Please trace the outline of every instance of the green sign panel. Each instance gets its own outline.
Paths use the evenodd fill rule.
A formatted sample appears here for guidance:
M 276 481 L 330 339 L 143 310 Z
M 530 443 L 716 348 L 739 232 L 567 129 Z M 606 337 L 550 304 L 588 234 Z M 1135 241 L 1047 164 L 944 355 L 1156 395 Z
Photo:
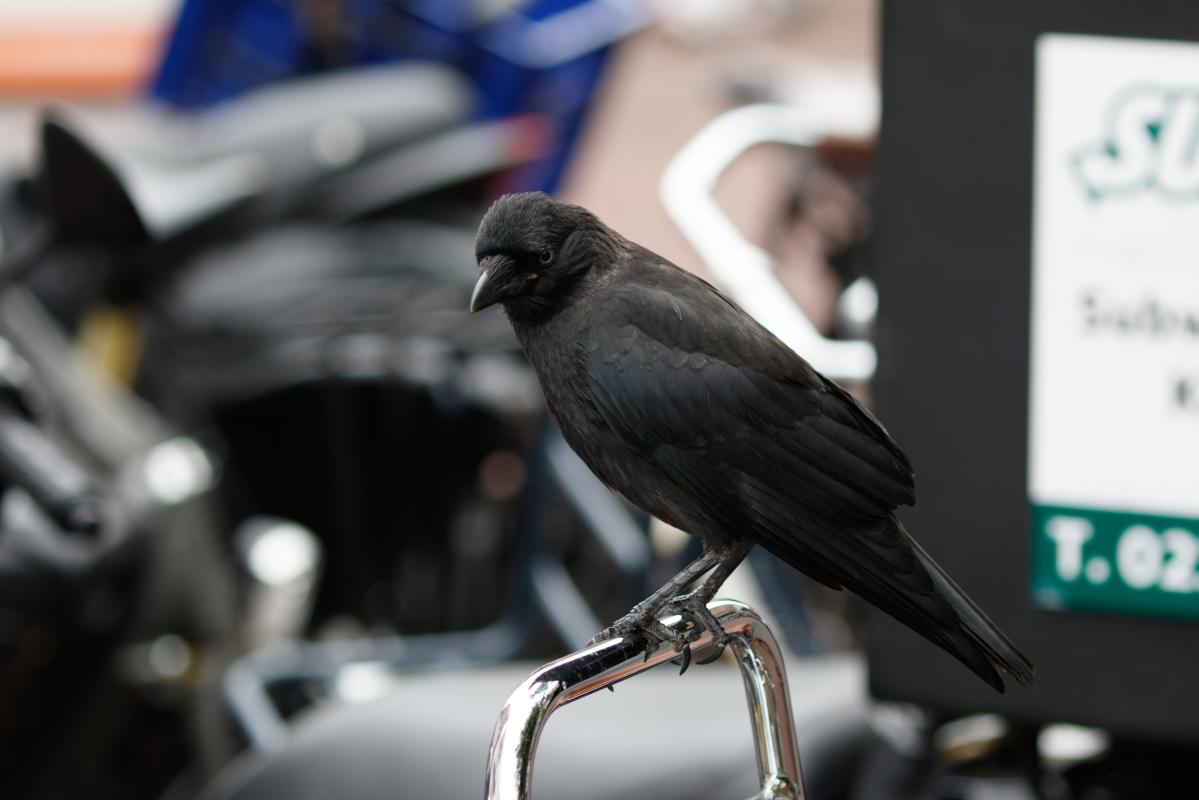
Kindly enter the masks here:
M 1032 584 L 1036 599 L 1042 607 L 1161 615 L 1199 619 L 1199 519 L 1191 519 L 1051 506 L 1033 506 Z

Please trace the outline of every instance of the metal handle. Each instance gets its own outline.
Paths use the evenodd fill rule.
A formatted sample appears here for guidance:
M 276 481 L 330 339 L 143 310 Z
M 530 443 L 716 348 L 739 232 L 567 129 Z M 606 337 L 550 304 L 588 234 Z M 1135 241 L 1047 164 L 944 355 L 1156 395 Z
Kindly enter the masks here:
M 848 119 L 821 120 L 809 111 L 784 105 L 762 104 L 740 107 L 717 118 L 685 145 L 668 166 L 659 189 L 666 210 L 701 257 L 717 282 L 742 308 L 833 380 L 866 381 L 874 375 L 877 354 L 871 342 L 860 340 L 831 340 L 823 336 L 789 295 L 776 276 L 774 258 L 764 250 L 746 239 L 711 196 L 720 174 L 748 149 L 763 143 L 774 142 L 812 148 L 830 135 L 862 134 L 864 127 Z
M 530 800 L 533 760 L 542 728 L 555 709 L 679 656 L 670 643 L 651 644 L 646 652 L 643 641 L 635 637 L 612 639 L 574 653 L 537 669 L 512 693 L 500 713 L 492 739 L 486 775 L 486 800 Z M 762 789 L 757 800 L 801 800 L 805 797 L 784 664 L 779 643 L 757 612 L 740 602 L 723 600 L 712 603 L 710 608 L 730 638 L 729 646 L 736 656 L 742 672 L 756 747 Z M 705 630 L 691 645 L 696 651 L 713 644 L 713 636 Z M 682 624 L 678 616 L 662 620 L 670 629 Z

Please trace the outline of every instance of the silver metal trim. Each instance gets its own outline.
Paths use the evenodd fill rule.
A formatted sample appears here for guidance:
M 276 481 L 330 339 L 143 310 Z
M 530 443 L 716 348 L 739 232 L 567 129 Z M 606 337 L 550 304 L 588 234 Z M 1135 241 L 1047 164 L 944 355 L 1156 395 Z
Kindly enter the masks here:
M 530 800 L 533 761 L 541 732 L 551 713 L 563 706 L 679 656 L 670 643 L 653 643 L 647 651 L 643 640 L 633 637 L 612 639 L 574 653 L 537 669 L 512 693 L 500 713 L 490 746 L 486 778 L 486 800 Z M 719 600 L 708 606 L 730 637 L 729 645 L 741 668 L 753 730 L 762 789 L 756 800 L 804 800 L 803 780 L 782 653 L 776 638 L 757 612 L 739 601 Z M 691 646 L 699 658 L 713 643 L 712 635 L 704 630 Z M 671 629 L 682 623 L 677 615 L 662 621 Z
M 868 381 L 875 373 L 877 358 L 874 346 L 866 340 L 831 340 L 821 334 L 776 277 L 774 257 L 745 238 L 712 196 L 719 177 L 738 158 L 752 147 L 768 142 L 812 148 L 831 135 L 863 135 L 869 127 L 855 126 L 845 119 L 822 119 L 810 110 L 775 104 L 756 104 L 734 109 L 713 120 L 682 148 L 667 167 L 660 184 L 660 196 L 665 209 L 705 263 L 715 280 L 742 308 L 823 373 L 835 380 Z

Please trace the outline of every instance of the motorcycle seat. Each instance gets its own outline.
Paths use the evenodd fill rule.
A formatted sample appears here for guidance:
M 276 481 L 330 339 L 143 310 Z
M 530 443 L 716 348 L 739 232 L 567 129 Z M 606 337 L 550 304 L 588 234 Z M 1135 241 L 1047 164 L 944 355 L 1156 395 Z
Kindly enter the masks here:
M 117 133 L 56 112 L 45 119 L 42 134 L 42 179 L 47 185 L 53 215 L 65 238 L 89 239 L 108 244 L 158 243 L 186 234 L 209 223 L 254 211 L 275 217 L 296 205 L 314 186 L 383 152 L 390 152 L 462 123 L 473 112 L 474 98 L 466 79 L 441 65 L 410 63 L 333 73 L 260 89 L 210 110 L 192 114 L 143 115 Z
M 286 745 L 278 753 L 246 755 L 234 763 L 199 795 L 205 800 L 265 800 L 269 798 L 363 800 L 406 798 L 445 800 L 482 796 L 489 740 L 500 707 L 533 665 L 510 664 L 490 668 L 403 675 L 395 689 L 373 701 L 357 705 L 339 704 L 316 709 L 296 724 Z M 558 711 L 545 729 L 537 755 L 533 782 L 534 794 L 541 798 L 649 800 L 750 797 L 760 791 L 749 719 L 738 669 L 724 661 L 680 675 L 663 666 Z M 867 737 L 864 673 L 859 660 L 847 657 L 792 659 L 788 667 L 795 722 L 810 797 L 835 796 L 830 787 L 848 784 L 858 749 Z

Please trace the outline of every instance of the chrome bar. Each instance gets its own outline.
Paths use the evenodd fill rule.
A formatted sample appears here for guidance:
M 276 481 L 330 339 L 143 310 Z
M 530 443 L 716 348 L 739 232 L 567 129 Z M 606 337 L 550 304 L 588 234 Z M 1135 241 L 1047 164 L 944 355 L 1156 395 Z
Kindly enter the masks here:
M 660 183 L 660 195 L 665 209 L 705 263 L 717 285 L 732 297 L 742 308 L 823 373 L 835 380 L 868 381 L 876 371 L 877 355 L 873 344 L 864 340 L 833 340 L 820 333 L 779 280 L 773 255 L 746 239 L 712 196 L 717 182 L 728 167 L 750 148 L 767 142 L 812 148 L 830 136 L 865 136 L 871 128 L 870 114 L 839 114 L 775 104 L 756 104 L 733 109 L 711 122 L 681 149 L 668 166 Z
M 486 776 L 486 800 L 530 800 L 533 763 L 540 734 L 550 715 L 558 708 L 679 656 L 670 643 L 654 643 L 646 650 L 643 639 L 632 637 L 611 639 L 576 652 L 535 670 L 510 696 L 499 715 L 491 743 Z M 741 667 L 756 747 L 762 790 L 754 800 L 804 800 L 802 773 L 797 747 L 785 669 L 778 641 L 756 611 L 737 601 L 720 600 L 709 607 L 731 639 L 729 644 Z M 699 660 L 713 644 L 713 636 L 704 630 L 691 645 Z M 680 616 L 662 620 L 671 629 L 683 623 Z

